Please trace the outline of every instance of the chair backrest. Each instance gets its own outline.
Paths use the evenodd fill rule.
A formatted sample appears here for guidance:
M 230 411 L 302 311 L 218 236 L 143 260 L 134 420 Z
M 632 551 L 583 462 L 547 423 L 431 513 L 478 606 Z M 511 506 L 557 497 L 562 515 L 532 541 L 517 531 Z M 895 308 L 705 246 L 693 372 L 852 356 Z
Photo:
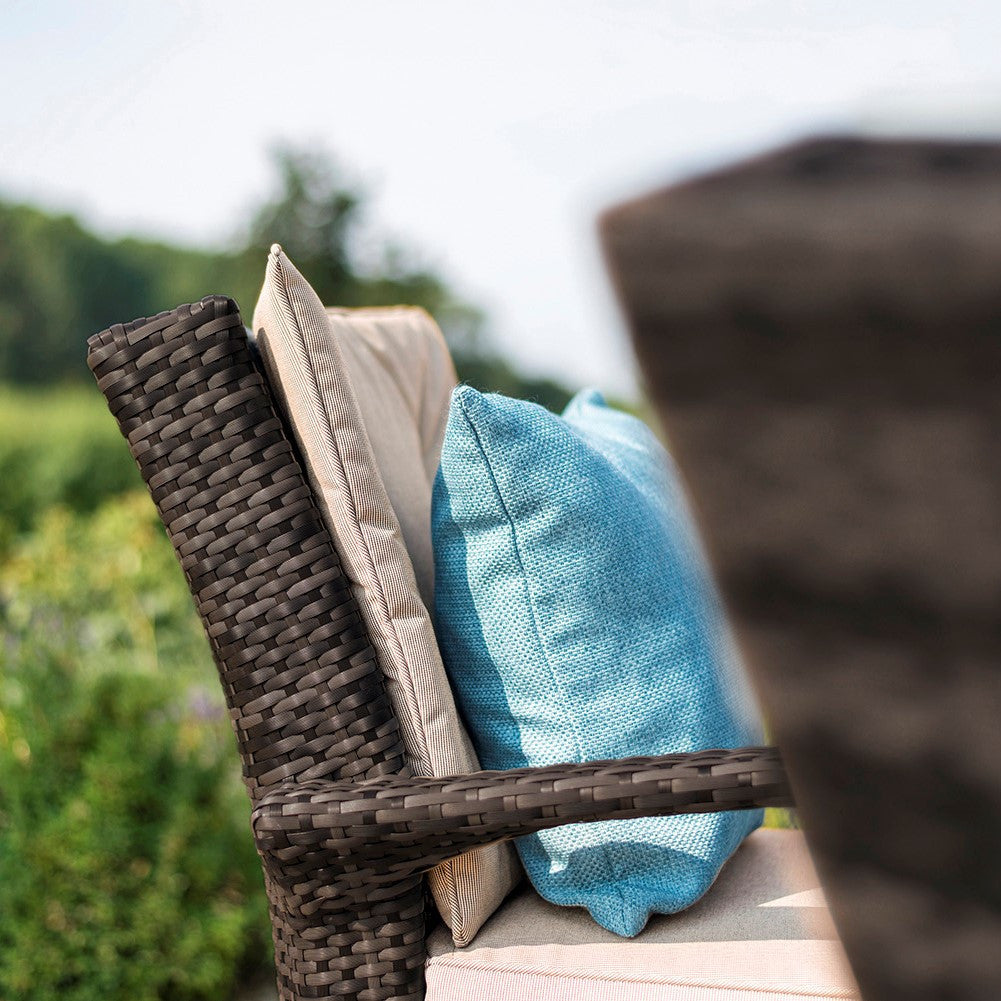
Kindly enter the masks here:
M 88 361 L 146 481 L 179 559 L 209 637 L 239 745 L 245 781 L 252 799 L 281 781 L 398 774 L 404 770 L 402 751 L 371 647 L 333 545 L 319 515 L 289 437 L 247 343 L 240 315 L 232 300 L 210 296 L 199 303 L 107 330 L 90 339 Z
M 244 778 L 253 802 L 284 782 L 407 775 L 397 721 L 391 712 L 373 650 L 339 560 L 270 391 L 249 348 L 237 305 L 224 297 L 209 297 L 196 304 L 107 329 L 89 340 L 88 362 L 139 466 L 180 560 L 212 647 L 240 751 Z M 370 927 L 324 937 L 322 924 L 299 921 L 274 905 L 282 889 L 269 884 L 279 984 L 284 997 L 307 997 L 309 981 L 362 991 L 383 976 L 365 972 L 365 952 L 351 947 L 405 915 L 408 934 L 382 935 L 391 948 L 384 961 L 404 981 L 419 973 L 424 957 L 423 929 L 424 897 L 420 878 L 413 879 L 381 916 L 377 902 L 368 917 Z

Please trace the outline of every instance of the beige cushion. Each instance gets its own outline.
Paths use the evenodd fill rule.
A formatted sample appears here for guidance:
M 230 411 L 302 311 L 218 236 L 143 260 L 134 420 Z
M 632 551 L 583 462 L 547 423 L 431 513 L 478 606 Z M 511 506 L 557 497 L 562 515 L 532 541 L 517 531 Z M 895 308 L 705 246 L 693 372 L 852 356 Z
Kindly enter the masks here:
M 459 950 L 441 928 L 430 934 L 426 1001 L 483 1001 L 488 998 L 570 1001 L 787 1001 L 798 998 L 859 998 L 858 993 L 800 832 L 762 829 L 752 834 L 727 864 L 707 894 L 689 910 L 673 916 L 654 916 L 637 939 L 623 940 L 594 923 L 583 909 L 553 907 L 528 888 L 516 894 L 487 922 L 471 946 Z
M 276 244 L 269 255 L 263 288 L 254 314 L 253 329 L 273 388 L 285 407 L 327 525 L 339 551 L 377 653 L 412 768 L 417 775 L 441 776 L 473 772 L 480 767 L 458 714 L 441 660 L 428 611 L 433 587 L 429 510 L 431 485 L 437 465 L 455 372 L 440 332 L 425 312 L 407 308 L 355 311 L 325 310 L 311 287 Z M 457 943 L 466 944 L 517 881 L 519 871 L 510 846 L 484 848 L 441 865 L 429 875 L 434 898 Z M 416 556 L 421 589 L 408 550 Z
M 424 310 L 414 307 L 395 307 L 348 310 L 328 307 L 327 318 L 334 338 L 341 349 L 347 374 L 352 385 L 375 461 L 374 475 L 381 477 L 391 507 L 399 523 L 405 550 L 412 564 L 421 597 L 429 610 L 433 608 L 434 565 L 430 529 L 431 490 L 439 463 L 451 392 L 457 381 L 453 362 L 438 326 Z

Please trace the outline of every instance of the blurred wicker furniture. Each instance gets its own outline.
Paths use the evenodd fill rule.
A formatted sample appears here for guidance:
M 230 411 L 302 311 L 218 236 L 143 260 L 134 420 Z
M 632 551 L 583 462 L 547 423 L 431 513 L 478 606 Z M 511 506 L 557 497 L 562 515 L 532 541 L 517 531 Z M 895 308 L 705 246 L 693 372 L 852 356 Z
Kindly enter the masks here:
M 760 748 L 466 775 L 434 780 L 410 777 L 375 658 L 332 542 L 318 513 L 294 446 L 248 344 L 238 310 L 229 298 L 211 297 L 160 315 L 109 328 L 90 339 L 88 362 L 132 451 L 175 547 L 210 641 L 237 737 L 271 912 L 281 998 L 419 998 L 423 991 L 426 898 L 421 874 L 439 862 L 472 847 L 570 822 L 787 804 L 791 798 L 777 750 Z
M 870 999 L 1001 998 L 1001 775 L 993 765 L 1001 756 L 1001 464 L 998 460 L 1001 420 L 1001 142 L 829 137 L 804 141 L 646 195 L 608 211 L 601 224 L 604 248 L 649 389 L 697 503 L 719 580 L 790 773 L 801 819 L 862 993 Z

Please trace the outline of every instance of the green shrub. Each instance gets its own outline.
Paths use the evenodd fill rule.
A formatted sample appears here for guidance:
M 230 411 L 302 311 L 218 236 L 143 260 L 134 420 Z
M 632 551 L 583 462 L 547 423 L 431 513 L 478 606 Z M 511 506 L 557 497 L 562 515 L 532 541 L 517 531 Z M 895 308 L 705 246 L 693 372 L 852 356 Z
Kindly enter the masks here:
M 15 534 L 29 530 L 49 507 L 60 504 L 78 512 L 91 512 L 108 497 L 141 487 L 140 478 L 126 446 L 96 387 L 83 385 L 31 391 L 0 387 L 0 558 Z
M 33 534 L 15 543 L 0 569 L 0 919 L 0 999 L 44 1001 L 138 1001 L 216 999 L 230 995 L 238 978 L 266 961 L 267 921 L 261 877 L 248 827 L 249 804 L 239 779 L 237 758 L 210 655 L 173 553 L 147 496 L 136 492 L 105 503 L 87 517 L 56 509 L 43 515 Z
M 784 808 L 768 808 L 765 812 L 764 826 L 768 828 L 791 829 L 799 829 L 798 815 L 795 810 Z

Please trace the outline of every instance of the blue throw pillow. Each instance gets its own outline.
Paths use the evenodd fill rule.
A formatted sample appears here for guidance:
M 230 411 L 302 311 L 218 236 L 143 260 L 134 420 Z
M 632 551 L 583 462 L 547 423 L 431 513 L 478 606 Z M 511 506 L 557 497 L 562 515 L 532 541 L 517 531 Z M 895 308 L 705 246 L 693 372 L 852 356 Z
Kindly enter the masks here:
M 536 405 L 459 386 L 453 395 L 432 507 L 437 632 L 445 664 L 483 766 L 496 769 L 760 744 L 762 734 L 674 467 L 654 435 L 637 418 L 609 409 L 596 391 L 581 392 L 559 417 Z M 763 818 L 760 810 L 570 825 L 520 839 L 516 844 L 531 881 L 544 898 L 556 904 L 585 906 L 599 924 L 621 935 L 635 936 L 653 912 L 672 913 L 689 906 L 705 892 L 728 857 Z

